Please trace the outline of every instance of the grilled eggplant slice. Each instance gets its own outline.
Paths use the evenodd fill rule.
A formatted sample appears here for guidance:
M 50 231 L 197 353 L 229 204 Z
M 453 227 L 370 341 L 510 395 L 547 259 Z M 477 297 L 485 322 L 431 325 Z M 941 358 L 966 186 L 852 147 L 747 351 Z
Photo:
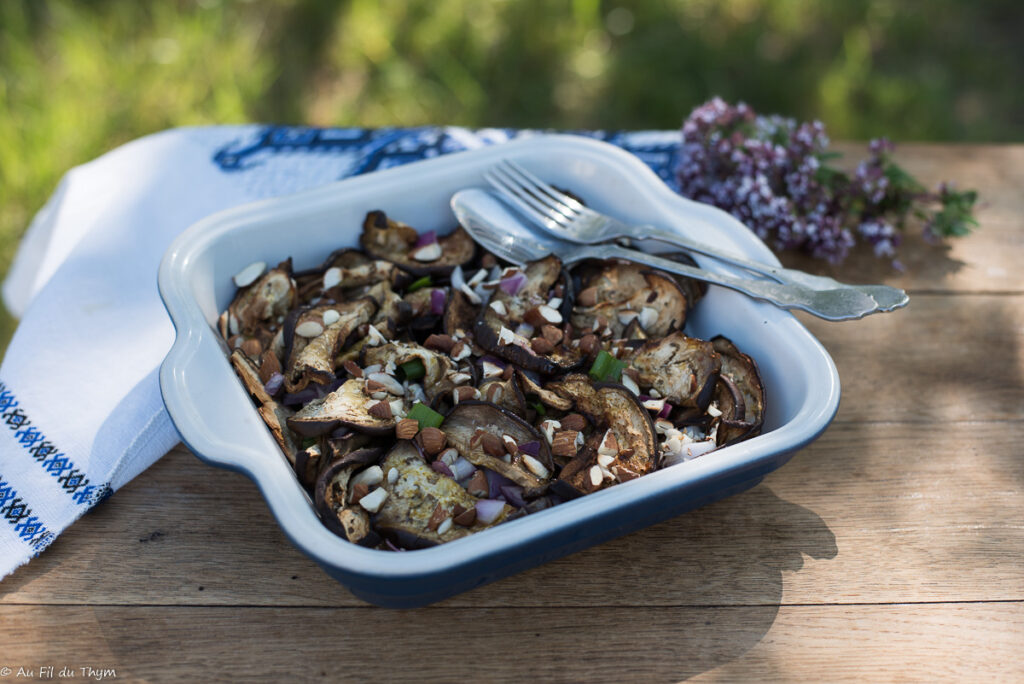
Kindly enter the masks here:
M 408 277 L 391 262 L 379 259 L 372 259 L 358 249 L 342 248 L 332 253 L 321 266 L 293 274 L 298 288 L 300 301 L 308 302 L 318 297 L 330 297 L 338 301 L 344 301 L 350 298 L 353 289 L 370 286 L 383 281 L 394 286 Z
M 294 466 L 301 450 L 297 441 L 286 426 L 286 422 L 293 412 L 289 409 L 279 404 L 267 393 L 256 368 L 248 357 L 241 350 L 237 350 L 231 354 L 230 360 L 237 374 L 250 394 L 258 405 L 258 411 L 285 455 L 290 464 Z
M 297 302 L 297 290 L 291 275 L 291 260 L 288 259 L 266 273 L 250 285 L 239 290 L 229 308 L 228 323 L 228 332 L 233 335 L 239 333 L 246 336 L 256 336 L 264 326 L 275 324 L 277 318 L 285 315 Z
M 523 487 L 525 498 L 532 498 L 544 494 L 555 467 L 548 444 L 542 435 L 521 418 L 494 404 L 484 401 L 468 400 L 460 403 L 449 412 L 441 426 L 442 431 L 446 434 L 449 445 L 455 447 L 463 458 L 478 466 L 494 471 Z M 543 470 L 529 467 L 525 459 L 505 459 L 487 451 L 480 435 L 485 433 L 501 439 L 507 435 L 518 444 L 538 443 L 539 451 L 536 459 L 543 466 Z
M 287 426 L 303 437 L 317 437 L 329 433 L 341 425 L 360 432 L 381 435 L 386 434 L 394 430 L 397 421 L 394 417 L 380 418 L 370 414 L 367 408 L 377 402 L 370 400 L 364 390 L 364 381 L 360 379 L 350 379 L 333 392 L 322 398 L 309 402 L 298 412 L 287 420 Z
M 389 493 L 382 506 L 373 517 L 373 525 L 378 532 L 402 548 L 424 548 L 466 536 L 506 520 L 513 509 L 507 505 L 492 523 L 486 524 L 476 520 L 471 526 L 445 525 L 432 528 L 430 522 L 439 508 L 450 517 L 457 505 L 466 510 L 474 508 L 477 500 L 453 479 L 431 469 L 412 441 L 400 440 L 386 455 L 382 464 L 383 473 L 389 474 L 393 468 L 398 473 L 393 484 L 387 476 L 380 485 Z
M 571 306 L 571 280 L 566 275 L 558 257 L 551 256 L 527 264 L 524 271 L 525 281 L 515 295 L 498 288 L 487 306 L 483 308 L 472 330 L 477 343 L 486 350 L 523 368 L 548 375 L 564 373 L 579 367 L 585 360 L 579 349 L 560 343 L 547 350 L 515 332 L 523 322 L 538 330 L 545 325 L 553 325 L 561 330 Z M 550 306 L 551 300 L 556 298 L 561 300 L 557 307 Z M 552 296 L 560 284 L 562 296 Z
M 266 391 L 264 383 L 259 376 L 259 372 L 249 357 L 245 355 L 243 351 L 239 349 L 231 353 L 230 360 L 237 374 L 252 397 L 261 405 L 270 403 L 274 400 Z
M 543 404 L 556 410 L 567 411 L 571 409 L 573 404 L 571 399 L 560 395 L 541 386 L 538 381 L 527 372 L 517 369 L 516 375 L 522 391 L 523 395 L 536 395 Z
M 487 381 L 479 386 L 479 393 L 482 400 L 492 403 L 518 416 L 525 415 L 527 408 L 524 396 L 517 381 L 514 377 L 507 380 L 498 379 Z
M 455 365 L 448 356 L 413 343 L 392 342 L 377 346 L 367 346 L 363 348 L 362 363 L 364 367 L 377 364 L 385 366 L 392 362 L 395 368 L 417 359 L 423 364 L 424 376 L 416 382 L 421 383 L 428 399 L 433 400 L 436 396 L 450 392 L 455 385 L 450 376 L 455 372 Z
M 625 357 L 631 367 L 639 373 L 637 381 L 641 388 L 654 388 L 667 400 L 677 406 L 698 408 L 704 412 L 710 402 L 721 368 L 721 359 L 710 342 L 687 336 L 681 332 L 675 332 L 662 338 L 647 343 Z
M 317 511 L 325 525 L 335 533 L 353 542 L 366 546 L 375 546 L 379 541 L 379 537 L 371 527 L 369 517 L 365 510 L 356 505 L 347 505 L 350 478 L 355 472 L 379 457 L 379 452 L 371 454 L 365 453 L 356 459 L 360 452 L 354 452 L 349 459 L 335 459 L 326 467 L 321 470 L 314 488 L 314 500 Z
M 677 274 L 668 274 L 675 280 L 686 297 L 691 310 L 696 304 L 706 293 L 709 285 L 705 282 Z M 701 267 L 692 257 L 691 255 L 685 252 L 676 252 L 658 255 L 690 266 Z
M 547 385 L 548 389 L 573 400 L 574 408 L 592 421 L 598 427 L 574 461 L 566 466 L 559 479 L 560 485 L 554 489 L 559 494 L 581 495 L 605 488 L 619 482 L 629 480 L 657 469 L 659 462 L 655 429 L 649 413 L 630 390 L 616 383 L 593 383 L 587 375 L 573 374 Z M 605 465 L 598 462 L 599 450 L 608 432 L 614 436 L 614 452 L 612 460 Z M 592 471 L 602 476 L 599 482 L 591 481 Z
M 613 339 L 627 338 L 626 331 L 635 320 L 647 336 L 660 337 L 683 327 L 690 307 L 686 296 L 672 275 L 633 263 L 609 260 L 595 264 L 586 264 L 580 267 L 581 290 L 571 317 L 572 326 L 578 331 L 593 331 L 600 335 L 607 329 Z
M 435 258 L 427 259 L 415 246 L 420 236 L 411 226 L 387 217 L 383 211 L 376 210 L 368 213 L 364 221 L 360 244 L 371 256 L 391 262 L 406 271 L 418 276 L 431 274 L 448 276 L 455 267 L 470 262 L 476 254 L 476 244 L 464 229 L 459 227 L 449 234 L 438 239 L 439 255 Z
M 476 307 L 472 304 L 463 292 L 453 288 L 449 294 L 445 307 L 443 318 L 443 327 L 446 334 L 457 339 L 461 339 L 471 332 L 477 315 Z
M 324 305 L 305 310 L 295 320 L 289 319 L 286 334 L 291 334 L 290 354 L 285 372 L 285 388 L 290 392 L 300 391 L 310 383 L 327 384 L 334 380 L 335 358 L 345 341 L 354 330 L 370 320 L 377 306 L 372 298 L 365 298 L 338 305 Z M 313 337 L 304 337 L 299 334 L 304 331 L 304 326 L 320 327 L 321 332 Z M 328 320 L 335 321 L 327 325 Z
M 721 373 L 716 390 L 719 406 L 723 413 L 720 418 L 717 435 L 717 442 L 720 446 L 743 440 L 760 434 L 763 424 L 765 405 L 765 393 L 757 365 L 751 357 L 741 352 L 728 338 L 717 336 L 710 341 L 721 358 Z

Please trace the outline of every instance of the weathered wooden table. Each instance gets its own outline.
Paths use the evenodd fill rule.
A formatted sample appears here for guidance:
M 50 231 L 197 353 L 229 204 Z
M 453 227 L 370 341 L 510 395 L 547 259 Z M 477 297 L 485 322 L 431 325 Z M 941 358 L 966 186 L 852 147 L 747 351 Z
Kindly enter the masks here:
M 15 681 L 18 667 L 58 679 L 61 668 L 115 670 L 118 679 L 161 681 L 350 679 L 364 681 L 666 681 L 688 679 L 1024 680 L 1024 276 L 1024 146 L 902 146 L 900 159 L 929 185 L 945 177 L 982 190 L 981 230 L 946 250 L 909 239 L 903 275 L 867 258 L 854 259 L 832 274 L 850 280 L 883 281 L 909 289 L 913 302 L 901 312 L 838 325 L 801 317 L 835 357 L 843 383 L 842 407 L 828 432 L 753 490 L 667 522 L 424 609 L 397 612 L 367 606 L 350 595 L 286 542 L 252 484 L 242 476 L 206 467 L 180 447 L 78 523 L 40 557 L 0 584 L 0 668 L 0 682 Z

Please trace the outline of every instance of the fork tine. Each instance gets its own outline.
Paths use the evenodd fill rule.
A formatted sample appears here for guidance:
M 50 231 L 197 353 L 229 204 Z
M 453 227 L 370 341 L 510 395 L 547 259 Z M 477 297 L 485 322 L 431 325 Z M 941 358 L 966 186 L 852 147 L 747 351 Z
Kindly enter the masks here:
M 514 171 L 533 185 L 544 192 L 556 201 L 566 206 L 571 210 L 577 212 L 587 211 L 587 207 L 570 196 L 560 191 L 543 181 L 514 161 L 507 159 L 501 160 Z
M 533 196 L 540 202 L 548 207 L 548 213 L 555 212 L 565 217 L 571 221 L 577 218 L 576 211 L 556 196 L 557 192 L 552 188 L 542 183 L 538 185 L 539 181 L 534 177 L 528 176 L 524 170 L 509 160 L 503 158 L 493 170 L 502 173 L 509 179 L 510 183 L 518 186 Z
M 522 182 L 499 164 L 491 168 L 487 171 L 502 181 L 507 187 L 515 190 L 518 195 L 552 220 L 567 227 L 574 217 L 566 213 L 560 205 L 545 196 L 536 189 Z
M 518 186 L 510 184 L 489 171 L 484 173 L 484 178 L 504 197 L 514 204 L 528 218 L 552 230 L 563 230 L 565 226 L 554 219 L 548 210 L 529 194 L 521 191 Z

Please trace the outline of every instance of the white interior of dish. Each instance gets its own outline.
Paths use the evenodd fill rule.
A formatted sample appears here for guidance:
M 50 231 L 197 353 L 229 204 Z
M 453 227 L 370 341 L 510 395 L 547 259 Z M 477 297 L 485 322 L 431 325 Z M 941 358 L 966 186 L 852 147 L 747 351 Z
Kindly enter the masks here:
M 272 265 L 290 256 L 297 270 L 319 265 L 334 248 L 355 246 L 368 210 L 378 209 L 421 230 L 450 231 L 456 224 L 448 203 L 455 190 L 482 184 L 482 171 L 502 157 L 514 159 L 555 185 L 571 189 L 596 209 L 628 221 L 655 223 L 761 261 L 777 263 L 770 251 L 743 226 L 723 212 L 685 200 L 671 192 L 639 160 L 607 144 L 565 136 L 545 136 L 379 172 L 306 193 L 233 210 L 209 218 L 191 228 L 172 247 L 161 268 L 160 286 L 180 335 L 162 374 L 165 399 L 185 440 L 208 459 L 249 471 L 262 489 L 279 521 L 295 542 L 320 561 L 356 571 L 402 574 L 447 565 L 539 534 L 553 526 L 582 524 L 587 518 L 621 502 L 742 465 L 747 460 L 790 449 L 809 440 L 830 420 L 838 401 L 838 378 L 830 358 L 817 341 L 788 313 L 721 287 L 711 287 L 687 324 L 687 333 L 706 339 L 722 333 L 758 362 L 767 392 L 765 433 L 755 439 L 438 548 L 407 554 L 392 554 L 359 548 L 336 537 L 320 525 L 303 492 L 227 362 L 212 327 L 233 296 L 232 275 L 256 260 Z M 734 272 L 711 259 L 696 257 L 702 268 Z

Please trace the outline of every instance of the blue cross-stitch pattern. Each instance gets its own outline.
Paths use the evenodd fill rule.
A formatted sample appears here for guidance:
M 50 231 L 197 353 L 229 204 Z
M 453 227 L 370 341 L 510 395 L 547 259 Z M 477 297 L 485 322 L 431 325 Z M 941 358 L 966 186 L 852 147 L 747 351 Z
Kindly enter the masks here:
M 345 171 L 342 176 L 355 175 L 467 149 L 465 142 L 442 127 L 364 129 L 360 128 L 321 128 L 278 126 L 264 126 L 251 141 L 229 143 L 215 152 L 212 161 L 224 172 L 239 172 L 256 168 L 273 155 L 283 153 L 337 154 L 353 155 L 356 160 L 355 166 Z M 680 146 L 678 141 L 652 141 L 645 135 L 623 131 L 570 131 L 570 133 L 600 140 L 616 145 L 632 153 L 651 168 L 665 182 L 674 189 L 678 188 L 675 174 Z M 514 138 L 526 132 L 513 129 L 488 129 L 484 131 L 462 131 L 467 135 L 477 135 L 480 143 L 489 144 Z
M 30 546 L 36 555 L 42 551 L 52 542 L 56 535 L 48 530 L 38 517 L 32 514 L 32 510 L 20 496 L 11 483 L 5 480 L 4 476 L 0 473 L 0 516 L 11 525 L 18 538 Z
M 56 479 L 62 490 L 69 495 L 74 503 L 91 507 L 108 497 L 112 493 L 109 484 L 92 484 L 85 472 L 77 468 L 73 462 L 51 442 L 45 436 L 31 421 L 19 404 L 15 394 L 4 383 L 0 381 L 0 423 L 7 425 L 10 430 L 14 431 L 13 438 L 46 472 Z

